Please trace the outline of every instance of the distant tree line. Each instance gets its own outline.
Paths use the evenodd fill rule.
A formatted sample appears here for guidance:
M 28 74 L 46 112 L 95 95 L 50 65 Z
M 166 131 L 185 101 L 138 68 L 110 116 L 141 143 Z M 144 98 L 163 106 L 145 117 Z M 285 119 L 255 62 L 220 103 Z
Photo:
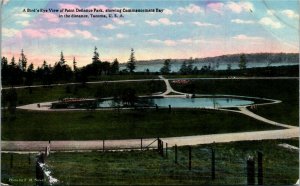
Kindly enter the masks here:
M 54 83 L 60 83 L 72 81 L 80 82 L 84 82 L 88 81 L 90 77 L 95 77 L 93 78 L 100 79 L 104 75 L 111 75 L 129 73 L 134 73 L 136 65 L 136 60 L 134 54 L 134 49 L 131 49 L 131 53 L 127 65 L 127 69 L 120 72 L 118 59 L 116 59 L 112 62 L 105 61 L 101 61 L 99 53 L 97 48 L 95 46 L 91 63 L 79 68 L 75 57 L 73 59 L 73 68 L 68 65 L 63 53 L 61 51 L 59 60 L 53 65 L 49 64 L 44 60 L 42 65 L 35 68 L 31 61 L 30 65 L 27 58 L 22 48 L 18 62 L 13 55 L 11 61 L 6 57 L 2 57 L 1 62 L 2 83 L 5 85 L 15 86 L 16 85 L 32 85 L 35 83 L 41 83 L 47 85 Z
M 201 70 L 196 67 L 198 66 L 194 66 L 195 59 L 194 61 L 193 58 L 189 58 L 191 59 L 185 60 L 183 61 L 178 73 L 183 75 L 196 74 L 206 73 L 209 72 L 214 71 L 219 68 L 219 64 L 218 62 L 212 66 L 210 65 L 212 64 L 202 66 Z M 160 71 L 161 74 L 170 74 L 171 72 L 171 59 L 166 59 Z M 247 60 L 245 54 L 241 54 L 240 57 L 239 61 L 239 65 L 238 65 L 241 70 L 245 70 L 247 65 Z M 231 65 L 229 62 L 227 66 L 227 71 L 231 71 Z

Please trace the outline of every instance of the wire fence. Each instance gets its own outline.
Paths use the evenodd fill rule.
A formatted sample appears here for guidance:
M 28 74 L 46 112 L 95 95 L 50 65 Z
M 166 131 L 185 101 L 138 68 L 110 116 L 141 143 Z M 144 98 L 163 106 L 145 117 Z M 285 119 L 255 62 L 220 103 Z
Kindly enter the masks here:
M 186 184 L 209 185 L 227 184 L 231 185 L 264 184 L 272 185 L 295 184 L 298 178 L 294 176 L 300 169 L 296 166 L 294 167 L 269 161 L 263 161 L 259 163 L 259 157 L 264 155 L 257 152 L 252 153 L 253 157 L 242 156 L 238 154 L 230 153 L 223 153 L 224 149 L 216 147 L 169 147 L 159 138 L 148 144 L 144 144 L 140 151 L 124 152 L 103 152 L 103 151 L 88 153 L 84 153 L 75 155 L 71 153 L 50 153 L 49 158 L 45 157 L 45 161 L 52 176 L 59 180 L 59 185 L 86 185 L 129 184 L 137 184 L 141 185 L 150 183 L 153 185 L 182 185 Z M 21 169 L 26 170 L 27 173 L 24 172 L 20 173 L 30 178 L 36 178 L 38 170 L 35 163 L 38 159 L 35 154 L 22 155 L 10 154 L 5 154 L 2 158 L 2 181 L 8 182 L 12 178 L 18 178 Z M 50 184 L 49 176 L 44 176 L 44 184 Z M 150 144 L 153 148 L 153 144 L 157 144 L 156 148 L 148 150 L 145 147 Z M 255 165 L 251 168 L 249 162 Z M 17 183 L 13 185 L 23 185 Z M 261 165 L 262 169 L 258 169 Z

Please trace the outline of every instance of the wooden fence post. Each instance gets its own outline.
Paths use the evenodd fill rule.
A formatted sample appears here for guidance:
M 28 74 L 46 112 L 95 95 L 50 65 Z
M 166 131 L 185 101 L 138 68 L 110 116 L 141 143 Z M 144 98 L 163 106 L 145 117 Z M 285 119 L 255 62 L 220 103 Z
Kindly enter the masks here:
M 143 139 L 141 137 L 141 151 L 143 148 L 143 140 L 142 142 Z
M 162 157 L 164 157 L 163 146 L 163 141 L 161 139 L 161 148 L 160 153 Z
M 263 153 L 259 151 L 257 153 L 258 161 L 257 159 L 258 163 L 257 161 L 258 166 L 258 170 L 257 174 L 258 180 L 258 185 L 263 185 Z
M 13 168 L 13 154 L 11 154 L 10 159 L 10 167 Z
M 252 157 L 249 157 L 247 161 L 247 185 L 254 185 L 255 183 L 255 162 Z
M 105 140 L 103 140 L 103 149 L 102 149 L 104 153 L 105 149 Z
M 177 157 L 178 159 L 177 154 L 177 145 L 175 143 L 175 164 L 178 164 Z
M 166 143 L 166 158 L 168 158 L 168 143 Z
M 160 140 L 158 136 L 157 140 L 157 144 L 158 154 L 160 151 Z
M 192 156 L 191 152 L 192 150 L 191 146 L 189 146 L 189 170 L 191 170 L 192 164 Z
M 212 147 L 211 152 L 211 176 L 212 180 L 215 180 L 215 151 Z

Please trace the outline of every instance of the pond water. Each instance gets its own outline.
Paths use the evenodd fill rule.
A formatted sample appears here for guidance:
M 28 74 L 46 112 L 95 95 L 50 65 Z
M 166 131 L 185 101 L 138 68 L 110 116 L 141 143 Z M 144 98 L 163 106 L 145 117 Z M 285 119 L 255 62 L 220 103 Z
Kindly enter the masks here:
M 140 100 L 137 104 L 137 105 L 144 106 L 154 106 L 156 105 L 160 107 L 168 107 L 170 104 L 172 108 L 209 108 L 230 107 L 234 107 L 238 106 L 249 105 L 255 103 L 252 101 L 234 98 L 215 97 L 197 98 L 181 98 L 175 97 L 177 98 L 144 98 Z M 113 107 L 117 106 L 116 103 L 115 104 L 113 100 L 105 100 L 97 103 L 97 107 L 102 108 Z M 124 106 L 121 104 L 119 104 L 119 106 Z

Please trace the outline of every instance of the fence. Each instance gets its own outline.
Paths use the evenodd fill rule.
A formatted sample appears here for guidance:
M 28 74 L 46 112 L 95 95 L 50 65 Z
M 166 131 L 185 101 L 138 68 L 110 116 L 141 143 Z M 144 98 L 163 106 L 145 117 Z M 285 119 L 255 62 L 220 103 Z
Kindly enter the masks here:
M 45 148 L 45 153 L 35 158 L 33 154 L 23 155 L 22 166 L 26 164 L 32 168 L 36 160 L 36 180 L 42 180 L 43 182 L 37 182 L 37 185 L 42 185 L 46 179 L 38 165 L 38 162 L 42 162 L 42 156 L 47 164 L 55 165 L 66 164 L 65 170 L 55 169 L 52 171 L 59 176 L 58 180 L 63 180 L 66 185 L 74 183 L 72 180 L 86 180 L 83 184 L 92 185 L 100 180 L 102 184 L 119 183 L 158 184 L 192 184 L 213 185 L 223 184 L 237 185 L 290 184 L 294 184 L 295 179 L 278 170 L 286 169 L 294 171 L 297 175 L 299 169 L 289 167 L 282 164 L 277 165 L 280 169 L 273 165 L 265 161 L 263 152 L 259 151 L 252 155 L 252 157 L 236 155 L 231 153 L 229 149 L 227 154 L 222 152 L 225 150 L 213 145 L 206 147 L 193 147 L 189 146 L 181 147 L 174 146 L 168 148 L 168 144 L 161 139 L 157 138 L 147 142 L 142 139 L 139 140 L 139 151 L 114 153 L 109 151 L 110 149 L 105 148 L 105 139 L 103 142 L 103 148 L 100 148 L 98 152 L 93 152 L 78 156 L 82 160 L 92 159 L 89 163 L 95 164 L 96 167 L 89 170 L 82 170 L 83 162 L 77 161 L 71 154 L 58 153 L 50 154 L 49 158 L 43 155 L 49 154 L 50 147 Z M 6 155 L 6 163 L 2 164 L 4 168 L 4 172 L 9 172 L 7 176 L 12 173 L 6 170 L 13 170 L 21 167 L 17 162 L 19 158 L 14 154 Z

